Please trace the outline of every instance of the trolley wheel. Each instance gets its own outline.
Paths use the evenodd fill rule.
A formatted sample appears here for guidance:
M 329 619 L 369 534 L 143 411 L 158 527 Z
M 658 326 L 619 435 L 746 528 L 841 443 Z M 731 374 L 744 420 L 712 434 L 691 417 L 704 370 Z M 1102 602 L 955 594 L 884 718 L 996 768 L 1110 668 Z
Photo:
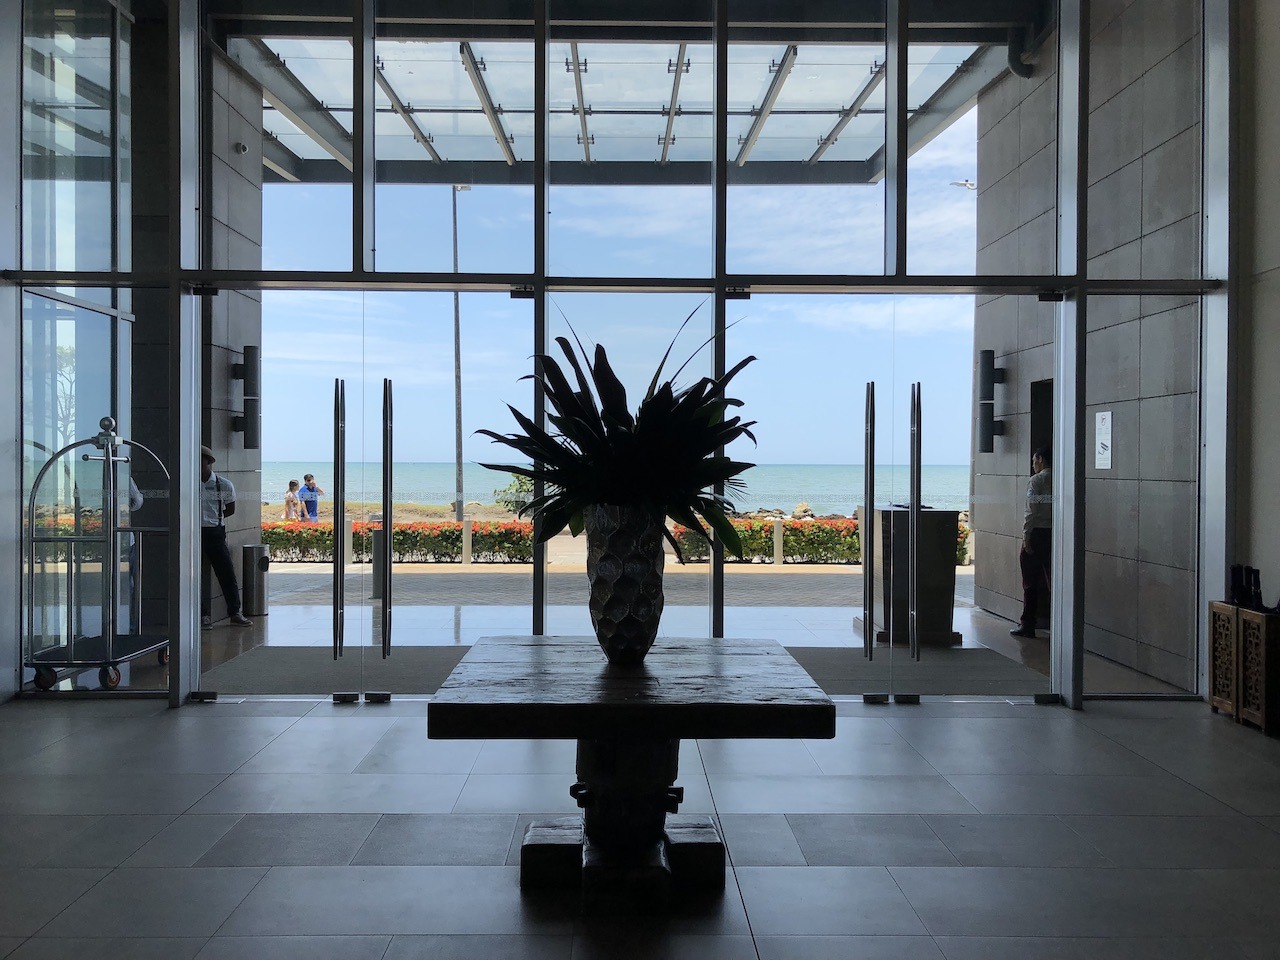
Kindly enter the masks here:
M 34 683 L 37 689 L 44 690 L 48 690 L 54 687 L 58 683 L 57 671 L 49 667 L 42 666 L 35 668 Z
M 157 661 L 162 666 L 167 665 L 169 662 L 170 656 L 168 647 L 164 647 L 157 651 Z
M 121 680 L 121 674 L 118 668 L 114 666 L 105 666 L 99 669 L 99 679 L 101 687 L 105 689 L 115 689 L 119 684 Z

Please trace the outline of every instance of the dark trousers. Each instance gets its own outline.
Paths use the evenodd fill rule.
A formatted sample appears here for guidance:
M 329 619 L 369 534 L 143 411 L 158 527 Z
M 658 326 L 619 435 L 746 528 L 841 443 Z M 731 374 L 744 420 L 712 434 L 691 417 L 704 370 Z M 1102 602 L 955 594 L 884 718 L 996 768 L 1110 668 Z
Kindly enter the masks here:
M 1041 604 L 1049 597 L 1052 536 L 1050 528 L 1033 528 L 1030 537 L 1030 553 L 1024 543 L 1020 550 L 1019 559 L 1023 590 L 1023 609 L 1019 624 L 1024 629 L 1035 630 Z
M 237 578 L 227 542 L 227 532 L 224 526 L 202 528 L 202 555 L 209 562 L 222 590 L 226 603 L 228 615 L 233 616 L 241 611 Z M 206 616 L 210 614 L 210 601 L 207 596 L 202 598 L 202 615 Z

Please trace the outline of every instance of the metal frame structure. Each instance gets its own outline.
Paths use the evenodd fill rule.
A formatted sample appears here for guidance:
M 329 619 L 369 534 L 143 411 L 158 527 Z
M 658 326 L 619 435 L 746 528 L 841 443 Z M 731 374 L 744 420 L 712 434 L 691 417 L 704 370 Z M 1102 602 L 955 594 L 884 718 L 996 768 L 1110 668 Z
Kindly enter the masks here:
M 1227 363 L 1235 291 L 1227 281 L 1236 262 L 1230 224 L 1234 147 L 1231 131 L 1232 5 L 1205 4 L 1205 278 L 1096 280 L 1087 276 L 1088 0 L 1060 0 L 1058 38 L 1058 260 L 1053 275 L 913 276 L 906 263 L 908 157 L 997 73 L 989 50 L 972 69 L 948 82 L 917 114 L 908 113 L 908 45 L 954 39 L 961 5 L 945 0 L 821 0 L 831 14 L 808 25 L 786 22 L 784 9 L 750 0 L 709 0 L 710 28 L 715 54 L 712 164 L 677 164 L 668 154 L 678 102 L 681 65 L 677 63 L 657 162 L 630 165 L 591 162 L 588 105 L 577 88 L 584 161 L 564 164 L 548 160 L 548 61 L 551 42 L 649 39 L 682 44 L 690 38 L 690 12 L 675 0 L 649 4 L 646 23 L 607 24 L 586 0 L 547 1 L 486 0 L 470 11 L 507 11 L 476 23 L 423 22 L 421 10 L 406 1 L 315 0 L 296 33 L 350 39 L 356 109 L 347 157 L 330 120 L 326 121 L 264 56 L 246 70 L 274 70 L 263 87 L 313 129 L 328 130 L 330 161 L 301 159 L 277 143 L 268 145 L 268 164 L 281 178 L 324 179 L 323 168 L 345 168 L 353 185 L 352 271 L 209 270 L 197 257 L 198 110 L 199 22 L 208 24 L 213 38 L 249 38 L 247 49 L 260 49 L 297 6 L 296 0 L 260 0 L 252 4 L 175 0 L 170 5 L 170 118 L 172 197 L 169 265 L 163 276 L 124 270 L 82 273 L 21 270 L 7 237 L 0 237 L 0 313 L 10 306 L 12 285 L 167 287 L 171 296 L 171 382 L 188 384 L 171 427 L 178 495 L 171 501 L 172 570 L 198 570 L 198 531 L 192 525 L 199 416 L 199 339 L 191 287 L 278 289 L 503 290 L 534 300 L 533 350 L 546 350 L 548 294 L 552 291 L 704 291 L 714 294 L 714 371 L 725 367 L 725 302 L 754 293 L 1021 293 L 1059 299 L 1056 363 L 1059 391 L 1054 420 L 1060 476 L 1071 475 L 1055 502 L 1054 689 L 1076 708 L 1082 699 L 1083 397 L 1085 312 L 1090 295 L 1206 294 L 1204 317 L 1201 590 L 1210 592 L 1220 579 L 1232 521 L 1229 492 L 1231 371 Z M 798 276 L 730 273 L 726 258 L 729 183 L 849 181 L 855 172 L 849 164 L 816 163 L 881 82 L 886 88 L 886 137 L 881 159 L 861 165 L 858 179 L 885 178 L 884 274 Z M 612 183 L 710 182 L 713 190 L 713 275 L 689 278 L 580 277 L 548 275 L 547 224 L 549 183 L 593 182 L 607 166 Z M 534 184 L 533 269 L 524 273 L 377 273 L 373 259 L 374 185 L 399 179 L 414 182 L 521 182 Z M 885 62 L 870 75 L 809 158 L 790 163 L 744 162 L 754 143 L 749 133 L 734 167 L 728 154 L 730 41 L 783 41 L 792 46 L 810 41 L 885 42 Z M 456 169 L 438 154 L 417 116 L 383 76 L 372 49 L 375 37 L 454 39 L 504 161 Z M 533 46 L 533 140 L 526 161 L 518 161 L 469 41 L 519 37 Z M 378 161 L 373 150 L 374 90 L 380 88 L 427 155 L 415 161 Z M 1002 45 L 1029 7 L 1020 0 L 972 0 L 981 15 L 964 22 L 970 42 Z M 174 644 L 174 661 L 198 650 L 194 577 L 175 577 L 169 615 L 191 641 Z M 724 557 L 714 549 L 710 590 L 712 635 L 724 635 Z M 532 632 L 546 629 L 545 548 L 535 549 Z M 176 669 L 171 700 L 179 703 L 198 686 L 198 664 Z M 751 127 L 758 136 L 788 72 L 781 65 Z M 0 163 L 0 200 L 16 194 L 12 164 Z M 0 17 L 20 24 L 19 0 L 0 0 Z M 545 425 L 545 400 L 535 383 L 535 421 Z M 1048 28 L 1041 5 L 1034 5 L 1041 37 Z M 0 111 L 0 123 L 11 127 L 17 118 Z M 0 31 L 0 44 L 13 45 L 12 32 Z

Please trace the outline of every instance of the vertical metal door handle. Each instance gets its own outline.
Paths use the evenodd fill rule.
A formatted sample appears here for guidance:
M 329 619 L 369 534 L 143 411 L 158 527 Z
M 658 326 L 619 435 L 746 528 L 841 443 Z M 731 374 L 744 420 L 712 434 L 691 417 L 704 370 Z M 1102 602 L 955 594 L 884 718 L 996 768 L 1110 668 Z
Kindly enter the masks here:
M 875 382 L 867 382 L 866 387 L 864 455 L 864 505 L 863 528 L 861 532 L 861 546 L 863 573 L 863 609 L 864 655 L 870 662 L 874 655 L 874 576 L 873 563 L 875 552 L 875 510 L 874 505 L 875 483 L 874 478 L 875 456 Z
M 382 489 L 382 552 L 374 561 L 382 565 L 381 618 L 382 655 L 384 659 L 390 655 L 391 647 L 392 592 L 393 518 L 393 412 L 392 381 L 384 378 L 383 387 Z
M 335 660 L 344 654 L 345 586 L 345 397 L 345 380 L 335 378 L 334 397 L 334 459 L 333 586 L 333 656 Z
M 910 481 L 909 556 L 909 608 L 910 654 L 913 659 L 920 660 L 920 647 L 918 623 L 918 569 L 921 501 L 921 457 L 922 409 L 921 382 L 912 384 L 911 405 Z

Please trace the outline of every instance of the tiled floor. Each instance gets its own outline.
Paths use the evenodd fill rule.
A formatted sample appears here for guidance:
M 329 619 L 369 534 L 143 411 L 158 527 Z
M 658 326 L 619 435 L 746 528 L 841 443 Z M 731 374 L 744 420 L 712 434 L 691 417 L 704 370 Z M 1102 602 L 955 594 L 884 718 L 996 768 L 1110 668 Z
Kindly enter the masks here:
M 706 960 L 873 958 L 880 960 L 1278 958 L 1280 949 L 1280 745 L 1191 703 L 1089 703 L 1083 712 L 1004 701 L 926 701 L 923 705 L 870 707 L 842 701 L 835 741 L 684 742 L 680 764 L 686 811 L 719 817 L 732 865 L 724 897 L 656 918 L 580 919 L 567 895 L 521 896 L 517 881 L 518 838 L 531 815 L 572 813 L 573 746 L 559 741 L 428 741 L 421 700 L 346 708 L 311 699 L 202 704 L 170 712 L 151 702 L 19 702 L 0 706 L 0 958 L 398 959 L 433 958 L 574 960 L 652 957 Z

